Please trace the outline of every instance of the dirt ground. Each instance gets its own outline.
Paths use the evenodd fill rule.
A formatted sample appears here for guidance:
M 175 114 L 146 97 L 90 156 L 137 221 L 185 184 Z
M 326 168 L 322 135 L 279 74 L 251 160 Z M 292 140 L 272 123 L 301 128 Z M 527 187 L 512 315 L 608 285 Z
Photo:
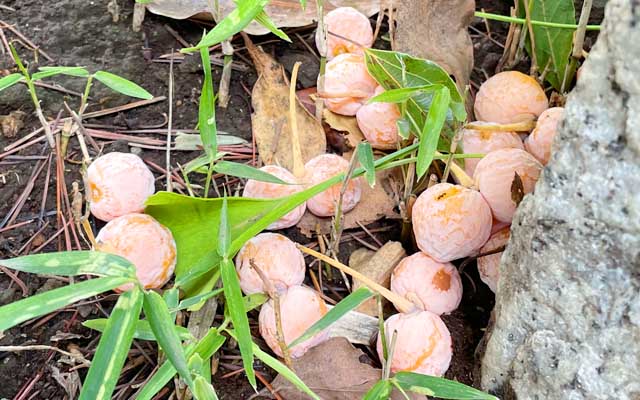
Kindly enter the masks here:
M 131 31 L 132 2 L 121 0 L 117 23 L 107 11 L 107 1 L 58 0 L 54 2 L 39 0 L 4 0 L 3 5 L 13 8 L 15 12 L 0 8 L 0 20 L 13 25 L 52 57 L 55 62 L 49 62 L 40 56 L 37 64 L 31 52 L 17 44 L 19 52 L 32 69 L 45 65 L 86 66 L 90 71 L 104 70 L 121 75 L 143 86 L 155 96 L 168 96 L 169 64 L 151 61 L 182 47 L 165 27 L 172 28 L 189 43 L 196 43 L 204 27 L 191 21 L 175 21 L 148 14 L 140 33 Z M 85 367 L 69 373 L 73 363 L 58 354 L 47 351 L 0 352 L 0 375 L 4 378 L 0 390 L 0 399 L 69 399 L 61 382 L 70 387 L 76 378 L 84 378 Z M 78 351 L 90 359 L 100 336 L 80 325 L 83 320 L 107 316 L 115 300 L 115 295 L 105 295 L 23 324 L 4 333 L 0 345 L 48 344 L 70 351 Z M 0 259 L 37 251 L 46 252 L 66 249 L 65 238 L 61 234 L 45 245 L 56 233 L 55 159 L 51 167 L 45 164 L 14 224 L 29 221 L 22 226 L 0 233 Z M 444 318 L 454 337 L 454 359 L 447 376 L 469 384 L 473 382 L 474 353 L 493 306 L 493 296 L 487 287 L 480 281 L 474 264 L 469 264 L 463 277 L 465 295 L 459 311 Z M 50 150 L 44 140 L 0 161 L 0 219 L 8 215 L 25 189 L 34 170 L 45 163 Z M 244 50 L 239 49 L 236 59 L 247 71 L 233 71 L 228 109 L 217 109 L 217 123 L 220 130 L 251 141 L 251 106 L 250 91 L 257 77 Z M 193 129 L 197 121 L 197 103 L 202 83 L 202 70 L 197 57 L 193 56 L 175 66 L 173 126 L 178 129 Z M 265 36 L 253 38 L 288 68 L 297 60 L 304 61 L 298 88 L 314 86 L 319 64 L 298 38 L 291 45 Z M 241 373 L 225 377 L 239 365 L 237 349 L 223 348 L 219 372 L 214 377 L 214 384 L 221 399 L 246 399 L 254 394 Z M 87 122 L 115 126 L 131 130 L 160 125 L 168 111 L 168 102 L 162 102 Z M 150 343 L 139 341 L 134 346 L 129 359 L 134 366 L 124 374 L 116 391 L 124 400 L 133 394 L 130 385 L 138 385 L 151 374 L 156 362 L 156 352 Z M 24 127 L 16 138 L 0 138 L 0 150 L 39 126 L 32 113 L 32 103 L 24 87 L 19 85 L 0 93 L 0 116 L 15 110 L 28 112 Z M 25 285 L 24 292 L 7 274 L 0 274 L 0 306 L 29 295 L 60 286 L 65 282 L 23 274 L 17 276 Z M 471 79 L 478 84 L 493 72 L 503 50 L 480 32 L 485 32 L 484 23 L 477 22 L 473 31 L 477 64 Z M 37 88 L 45 114 L 53 119 L 63 107 L 63 100 L 76 109 L 79 97 L 43 88 Z M 97 83 L 93 87 L 90 111 L 104 109 L 132 101 Z M 65 180 L 70 193 L 73 182 L 82 182 L 77 163 L 82 157 L 73 139 L 66 159 Z M 68 90 L 81 91 L 84 83 L 72 78 L 57 78 L 46 81 L 58 83 Z M 164 151 L 142 149 L 141 158 L 163 165 Z M 478 2 L 487 11 L 506 14 L 507 7 L 504 3 Z M 105 142 L 104 152 L 130 150 L 125 142 Z M 505 24 L 492 24 L 493 40 L 504 42 Z M 174 155 L 173 161 L 183 163 L 195 157 L 199 152 L 182 152 Z M 313 28 L 296 30 L 313 47 Z M 13 64 L 7 54 L 0 54 L 0 70 L 9 69 Z M 383 239 L 399 239 L 399 228 L 395 226 Z M 352 243 L 342 248 L 345 258 L 356 246 Z M 272 372 L 264 368 L 258 368 L 268 380 L 273 378 Z M 214 81 L 219 82 L 221 68 L 215 67 Z M 164 179 L 160 179 L 155 188 L 163 189 Z M 171 391 L 167 390 L 159 399 L 167 399 Z M 94 230 L 100 229 L 100 223 L 93 220 Z M 163 139 L 162 134 L 146 136 Z M 236 47 L 242 47 L 240 40 L 236 40 Z

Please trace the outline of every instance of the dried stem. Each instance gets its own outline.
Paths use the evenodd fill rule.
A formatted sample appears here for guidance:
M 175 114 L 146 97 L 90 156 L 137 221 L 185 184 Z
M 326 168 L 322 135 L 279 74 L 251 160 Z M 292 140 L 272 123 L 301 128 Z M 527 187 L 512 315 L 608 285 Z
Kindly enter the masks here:
M 296 62 L 293 67 L 291 78 L 289 96 L 289 123 L 291 132 L 291 136 L 293 153 L 293 172 L 296 177 L 301 177 L 304 173 L 304 167 L 298 129 L 296 107 L 297 109 L 296 88 L 296 84 L 298 72 L 301 62 Z
M 507 131 L 524 132 L 528 132 L 532 130 L 535 126 L 536 122 L 532 119 L 524 121 L 508 124 L 486 123 L 477 123 L 473 122 L 465 125 L 465 129 L 470 129 L 482 131 L 509 132 Z

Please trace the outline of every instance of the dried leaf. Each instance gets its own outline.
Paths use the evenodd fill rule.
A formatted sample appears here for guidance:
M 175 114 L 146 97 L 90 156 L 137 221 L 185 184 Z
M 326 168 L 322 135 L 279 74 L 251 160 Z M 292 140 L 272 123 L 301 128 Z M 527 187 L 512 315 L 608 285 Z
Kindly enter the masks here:
M 284 68 L 261 49 L 255 46 L 247 38 L 246 45 L 258 72 L 259 77 L 252 91 L 252 104 L 254 111 L 252 115 L 252 128 L 260 156 L 265 164 L 278 164 L 292 171 L 294 166 L 293 159 L 292 133 L 288 123 L 289 107 L 289 83 L 285 75 Z M 302 161 L 306 162 L 315 156 L 326 152 L 326 140 L 324 130 L 320 122 L 311 115 L 298 100 L 296 104 L 296 113 L 298 132 L 302 153 Z
M 364 395 L 375 383 L 381 379 L 382 371 L 360 361 L 366 359 L 366 355 L 360 350 L 351 345 L 345 338 L 333 338 L 309 350 L 302 358 L 293 360 L 293 367 L 299 377 L 316 393 L 324 400 L 360 400 Z M 308 400 L 309 397 L 298 391 L 283 376 L 278 376 L 272 383 L 274 390 L 286 400 Z M 390 397 L 393 400 L 400 400 L 404 397 L 395 390 Z M 410 399 L 423 399 L 424 397 L 409 393 Z
M 473 65 L 473 45 L 468 32 L 468 27 L 474 17 L 475 5 L 475 0 L 407 0 L 398 3 L 397 22 L 398 26 L 395 37 L 395 50 L 433 61 L 440 65 L 455 77 L 459 89 L 462 94 L 468 84 Z
M 67 394 L 69 399 L 75 399 L 79 390 L 81 386 L 81 381 L 77 369 L 69 372 L 63 373 L 56 367 L 52 365 L 48 367 L 51 369 L 51 375 L 58 384 L 64 389 Z
M 24 126 L 24 118 L 26 117 L 26 113 L 21 111 L 13 111 L 8 115 L 4 116 L 0 116 L 0 124 L 2 135 L 6 138 L 14 138 L 22 127 Z
M 520 177 L 517 172 L 514 172 L 514 178 L 511 185 L 511 197 L 513 202 L 518 206 L 522 200 L 524 196 L 524 191 L 522 179 Z
M 323 109 L 323 115 L 324 121 L 333 129 L 341 132 L 345 132 L 346 139 L 348 144 L 351 148 L 355 148 L 359 143 L 365 140 L 363 134 L 358 125 L 356 118 L 337 114 L 332 112 L 327 109 Z

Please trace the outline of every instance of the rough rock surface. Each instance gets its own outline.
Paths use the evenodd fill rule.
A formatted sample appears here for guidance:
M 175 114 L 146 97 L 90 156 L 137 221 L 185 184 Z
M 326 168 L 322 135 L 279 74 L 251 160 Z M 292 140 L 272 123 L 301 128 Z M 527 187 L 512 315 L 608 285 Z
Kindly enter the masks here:
M 640 399 L 640 218 L 640 45 L 640 2 L 628 0 L 611 0 L 607 3 L 604 28 L 567 103 L 565 120 L 555 141 L 552 158 L 537 185 L 535 194 L 525 197 L 513 222 L 511 240 L 503 256 L 493 325 L 482 362 L 481 386 L 505 399 Z

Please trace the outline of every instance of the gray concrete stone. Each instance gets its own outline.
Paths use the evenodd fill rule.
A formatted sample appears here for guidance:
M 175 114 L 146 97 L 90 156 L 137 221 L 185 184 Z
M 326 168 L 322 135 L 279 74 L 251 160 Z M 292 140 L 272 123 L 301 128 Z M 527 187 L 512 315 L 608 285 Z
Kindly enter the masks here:
M 607 3 L 604 28 L 582 71 L 580 80 L 568 100 L 565 120 L 555 141 L 552 159 L 544 171 L 533 195 L 527 196 L 520 206 L 513 223 L 510 243 L 503 255 L 493 325 L 489 331 L 481 368 L 481 386 L 505 399 L 560 399 L 564 400 L 601 399 L 640 399 L 640 2 L 631 0 L 611 0 Z

